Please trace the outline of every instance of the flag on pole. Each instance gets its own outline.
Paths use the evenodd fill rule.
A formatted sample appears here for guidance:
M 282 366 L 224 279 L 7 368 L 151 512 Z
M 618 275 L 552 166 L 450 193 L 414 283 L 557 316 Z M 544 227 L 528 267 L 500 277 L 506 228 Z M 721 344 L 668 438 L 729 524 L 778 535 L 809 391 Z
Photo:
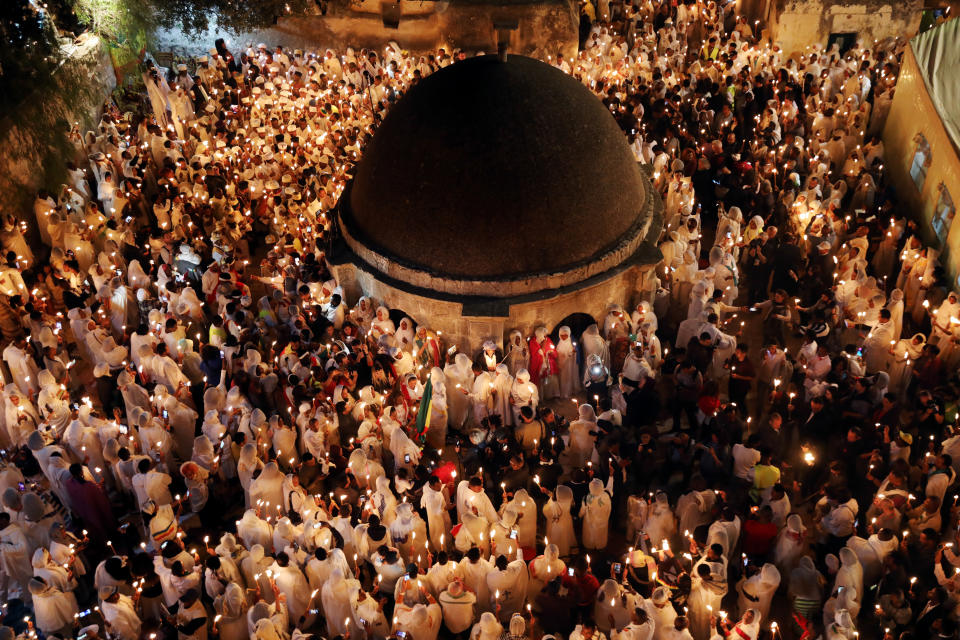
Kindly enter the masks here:
M 432 410 L 432 379 L 428 377 L 419 406 L 416 421 L 416 438 L 422 446 L 425 442 L 425 434 L 430 423 L 430 419 Z

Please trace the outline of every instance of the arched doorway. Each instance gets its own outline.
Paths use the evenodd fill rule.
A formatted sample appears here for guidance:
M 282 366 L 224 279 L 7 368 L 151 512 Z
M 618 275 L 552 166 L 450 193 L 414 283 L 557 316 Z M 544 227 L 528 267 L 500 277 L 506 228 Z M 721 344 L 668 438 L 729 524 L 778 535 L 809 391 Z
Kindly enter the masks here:
M 593 324 L 597 324 L 597 320 L 591 315 L 584 313 L 575 313 L 567 316 L 556 324 L 549 335 L 555 344 L 558 342 L 558 335 L 560 327 L 567 326 L 570 328 L 573 340 L 578 341 L 584 330 Z
M 395 327 L 399 328 L 401 320 L 406 317 L 410 319 L 413 323 L 412 329 L 415 330 L 418 324 L 416 318 L 401 309 L 389 308 L 389 316 Z

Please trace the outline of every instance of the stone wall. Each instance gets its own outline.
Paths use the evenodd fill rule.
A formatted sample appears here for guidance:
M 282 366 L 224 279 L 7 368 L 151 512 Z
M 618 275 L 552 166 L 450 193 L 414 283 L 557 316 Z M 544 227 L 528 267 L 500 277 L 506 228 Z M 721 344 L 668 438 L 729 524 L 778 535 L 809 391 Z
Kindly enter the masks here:
M 463 0 L 448 2 L 405 0 L 398 2 L 331 0 L 327 14 L 280 18 L 274 27 L 256 32 L 231 36 L 216 29 L 197 37 L 187 37 L 174 31 L 161 31 L 155 38 L 157 50 L 188 54 L 202 53 L 211 47 L 215 37 L 225 37 L 234 51 L 260 41 L 273 46 L 279 44 L 289 49 L 327 47 L 343 49 L 348 46 L 379 48 L 391 41 L 412 52 L 432 51 L 439 47 L 460 48 L 472 52 L 478 51 L 495 52 L 497 37 L 492 22 L 516 20 L 519 28 L 511 34 L 511 51 L 534 57 L 545 58 L 562 50 L 565 56 L 574 56 L 577 50 L 578 16 L 576 5 L 572 0 L 552 0 L 533 2 L 518 0 Z M 384 22 L 398 17 L 400 22 L 388 25 Z
M 115 87 L 116 81 L 109 55 L 99 38 L 85 34 L 71 47 L 66 60 L 57 72 L 57 85 L 52 90 L 24 97 L 16 112 L 5 116 L 0 123 L 0 212 L 13 213 L 22 219 L 32 218 L 32 204 L 36 191 L 41 188 L 58 189 L 65 176 L 65 163 L 74 150 L 66 141 L 67 126 L 76 123 L 82 132 L 93 128 L 99 117 L 99 109 Z
M 915 34 L 919 26 L 924 5 L 923 0 L 739 0 L 738 12 L 752 21 L 759 20 L 761 24 L 769 23 L 763 34 L 778 42 L 787 54 L 802 53 L 810 45 L 817 43 L 826 46 L 831 33 L 855 32 L 862 41 L 869 42 L 895 36 L 910 37 Z
M 610 303 L 619 303 L 628 310 L 642 300 L 651 300 L 653 292 L 653 266 L 631 266 L 616 273 L 607 279 L 579 289 L 533 301 L 510 304 L 508 314 L 501 316 L 464 315 L 463 304 L 454 299 L 446 300 L 422 296 L 394 287 L 379 280 L 370 273 L 349 262 L 332 266 L 333 272 L 344 291 L 345 301 L 352 307 L 361 296 L 365 295 L 390 308 L 402 310 L 416 322 L 426 321 L 431 329 L 441 332 L 447 347 L 456 345 L 467 354 L 474 355 L 479 351 L 484 340 L 491 339 L 502 346 L 508 333 L 516 329 L 529 336 L 537 326 L 544 325 L 551 331 L 566 317 L 575 313 L 585 313 L 602 322 Z

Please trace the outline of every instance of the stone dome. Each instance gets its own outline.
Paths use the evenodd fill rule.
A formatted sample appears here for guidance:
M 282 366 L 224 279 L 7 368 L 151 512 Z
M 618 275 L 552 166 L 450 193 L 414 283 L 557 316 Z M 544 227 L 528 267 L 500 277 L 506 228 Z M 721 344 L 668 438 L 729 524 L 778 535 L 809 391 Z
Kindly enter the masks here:
M 493 54 L 460 61 L 425 78 L 411 89 L 391 108 L 364 151 L 351 186 L 341 200 L 339 216 L 344 237 L 352 250 L 383 272 L 408 283 L 458 293 L 497 295 L 492 287 L 500 283 L 569 274 L 551 286 L 565 286 L 610 269 L 630 257 L 645 240 L 655 211 L 649 180 L 636 162 L 624 135 L 605 106 L 580 82 L 546 63 L 512 54 L 506 63 Z M 478 285 L 450 285 L 447 280 Z M 525 292 L 517 288 L 504 294 Z

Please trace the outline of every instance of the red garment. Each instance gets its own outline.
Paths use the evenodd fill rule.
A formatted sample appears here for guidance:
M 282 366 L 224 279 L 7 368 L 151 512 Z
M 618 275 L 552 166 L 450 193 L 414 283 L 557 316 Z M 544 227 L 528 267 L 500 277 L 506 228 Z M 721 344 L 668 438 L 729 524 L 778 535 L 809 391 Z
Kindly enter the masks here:
M 698 408 L 708 417 L 715 415 L 720 407 L 720 401 L 719 396 L 713 395 L 703 395 L 697 400 Z
M 772 522 L 764 523 L 758 520 L 752 519 L 747 519 L 743 525 L 743 534 L 742 551 L 749 556 L 766 556 L 771 550 L 778 533 L 778 527 Z
M 90 481 L 80 482 L 72 477 L 66 481 L 65 486 L 71 504 L 69 506 L 73 513 L 81 519 L 83 526 L 90 530 L 91 538 L 105 540 L 110 538 L 117 531 L 117 525 L 108 499 L 102 488 L 97 484 Z
M 581 576 L 575 576 L 563 575 L 563 584 L 579 606 L 591 605 L 600 587 L 599 580 L 591 573 L 586 573 Z
M 556 349 L 550 337 L 546 337 L 542 343 L 538 342 L 535 336 L 529 339 L 528 346 L 530 354 L 529 365 L 529 371 L 532 383 L 539 387 L 546 376 L 553 375 L 558 375 L 559 372 Z

